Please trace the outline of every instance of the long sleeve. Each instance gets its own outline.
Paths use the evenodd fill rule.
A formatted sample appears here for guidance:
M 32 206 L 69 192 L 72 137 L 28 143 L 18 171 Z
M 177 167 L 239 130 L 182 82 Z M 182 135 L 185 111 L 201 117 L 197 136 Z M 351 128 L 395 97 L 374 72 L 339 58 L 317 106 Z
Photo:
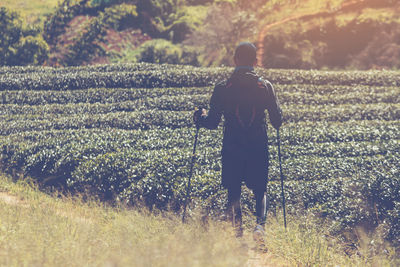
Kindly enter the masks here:
M 209 129 L 216 129 L 221 120 L 222 115 L 223 111 L 222 108 L 222 104 L 219 85 L 216 85 L 214 89 L 210 102 L 210 109 L 207 116 L 202 116 L 200 119 L 200 126 Z
M 268 111 L 271 123 L 275 129 L 277 129 L 282 125 L 283 117 L 279 102 L 276 96 L 275 91 L 271 83 L 267 81 L 264 83 L 266 87 L 267 96 L 266 100 L 266 107 Z

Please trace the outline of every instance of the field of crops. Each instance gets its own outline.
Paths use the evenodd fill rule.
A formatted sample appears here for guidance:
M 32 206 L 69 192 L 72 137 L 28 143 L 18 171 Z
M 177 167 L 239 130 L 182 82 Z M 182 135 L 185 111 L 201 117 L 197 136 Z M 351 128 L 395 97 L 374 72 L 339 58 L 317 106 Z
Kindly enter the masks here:
M 62 185 L 73 191 L 87 190 L 103 199 L 119 200 L 131 204 L 143 203 L 148 206 L 179 211 L 184 200 L 194 135 L 191 116 L 196 106 L 207 106 L 215 82 L 228 76 L 232 69 L 226 68 L 209 69 L 167 65 L 135 64 L 57 69 L 29 67 L 21 68 L 0 68 L 0 167 L 11 173 L 24 173 L 45 184 Z M 259 69 L 257 73 L 273 82 L 283 109 L 285 121 L 281 129 L 284 174 L 286 178 L 286 195 L 289 212 L 293 214 L 307 210 L 332 221 L 332 231 L 342 231 L 360 224 L 370 229 L 380 225 L 388 239 L 400 245 L 400 73 L 387 71 L 343 72 L 263 70 Z M 211 214 L 219 214 L 224 207 L 226 192 L 220 188 L 220 155 L 222 132 L 222 127 L 215 131 L 200 130 L 198 158 L 193 179 L 193 207 L 201 207 Z M 280 208 L 279 173 L 277 161 L 276 132 L 269 126 L 271 159 L 269 188 L 270 211 L 274 212 Z M 246 190 L 243 202 L 247 208 L 253 208 L 251 193 Z

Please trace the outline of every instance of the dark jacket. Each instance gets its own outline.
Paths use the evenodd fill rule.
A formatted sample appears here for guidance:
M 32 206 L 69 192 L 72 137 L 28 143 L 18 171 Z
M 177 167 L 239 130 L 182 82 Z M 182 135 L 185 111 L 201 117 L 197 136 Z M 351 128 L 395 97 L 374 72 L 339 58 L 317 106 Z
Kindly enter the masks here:
M 222 178 L 224 186 L 229 186 L 229 181 L 233 179 L 223 176 L 233 176 L 237 173 L 244 177 L 238 177 L 239 180 L 245 180 L 249 187 L 253 187 L 258 185 L 257 181 L 261 179 L 266 180 L 265 166 L 268 172 L 268 145 L 267 128 L 265 110 L 268 110 L 271 123 L 275 128 L 279 128 L 282 123 L 282 113 L 272 85 L 271 83 L 258 77 L 251 67 L 238 67 L 234 72 L 229 79 L 216 85 L 210 101 L 210 109 L 207 116 L 200 117 L 199 126 L 211 129 L 216 129 L 221 120 L 222 114 L 224 115 L 224 135 L 222 152 L 223 162 L 223 171 Z M 243 168 L 250 168 L 248 163 L 252 164 L 252 169 L 260 169 L 260 171 L 251 174 L 246 169 L 244 173 L 235 166 L 229 165 L 243 165 Z M 259 176 L 250 179 L 254 181 L 249 183 L 249 177 L 247 176 Z M 256 158 L 261 163 L 254 163 Z

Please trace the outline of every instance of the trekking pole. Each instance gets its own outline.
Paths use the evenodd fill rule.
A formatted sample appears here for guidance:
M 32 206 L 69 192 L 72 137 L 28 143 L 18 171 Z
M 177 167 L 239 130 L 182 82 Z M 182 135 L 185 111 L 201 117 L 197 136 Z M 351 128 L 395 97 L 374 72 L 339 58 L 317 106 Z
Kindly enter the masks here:
M 286 231 L 286 214 L 285 203 L 284 186 L 284 179 L 282 169 L 281 151 L 280 146 L 280 140 L 279 127 L 277 130 L 278 152 L 279 162 L 279 163 L 281 182 L 281 192 L 283 209 L 284 221 L 284 225 Z
M 195 161 L 195 155 L 198 137 L 200 127 L 196 126 L 196 131 L 193 149 L 190 170 L 189 178 L 186 192 L 186 196 L 184 206 L 184 210 L 182 218 L 182 222 L 184 223 L 185 222 L 186 212 L 187 205 L 189 201 L 191 188 L 191 179 L 193 171 L 193 169 Z

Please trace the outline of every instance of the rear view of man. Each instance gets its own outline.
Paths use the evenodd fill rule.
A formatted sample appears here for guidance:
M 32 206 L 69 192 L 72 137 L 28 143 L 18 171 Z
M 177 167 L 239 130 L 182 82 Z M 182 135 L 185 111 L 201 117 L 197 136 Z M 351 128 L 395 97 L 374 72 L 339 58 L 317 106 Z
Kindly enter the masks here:
M 277 130 L 282 125 L 282 113 L 272 85 L 271 83 L 257 76 L 252 68 L 257 64 L 256 55 L 256 48 L 253 44 L 245 42 L 239 44 L 235 51 L 234 60 L 236 68 L 230 78 L 216 85 L 210 101 L 210 109 L 208 113 L 204 109 L 196 111 L 194 115 L 194 120 L 197 126 L 216 130 L 223 114 L 225 119 L 222 153 L 222 184 L 228 191 L 228 203 L 227 212 L 235 227 L 239 236 L 242 236 L 242 217 L 240 203 L 241 187 L 242 181 L 253 191 L 256 199 L 256 208 L 257 224 L 254 233 L 256 239 L 264 238 L 264 226 L 266 219 L 266 190 L 268 175 L 268 142 L 265 110 L 268 110 L 271 123 Z

